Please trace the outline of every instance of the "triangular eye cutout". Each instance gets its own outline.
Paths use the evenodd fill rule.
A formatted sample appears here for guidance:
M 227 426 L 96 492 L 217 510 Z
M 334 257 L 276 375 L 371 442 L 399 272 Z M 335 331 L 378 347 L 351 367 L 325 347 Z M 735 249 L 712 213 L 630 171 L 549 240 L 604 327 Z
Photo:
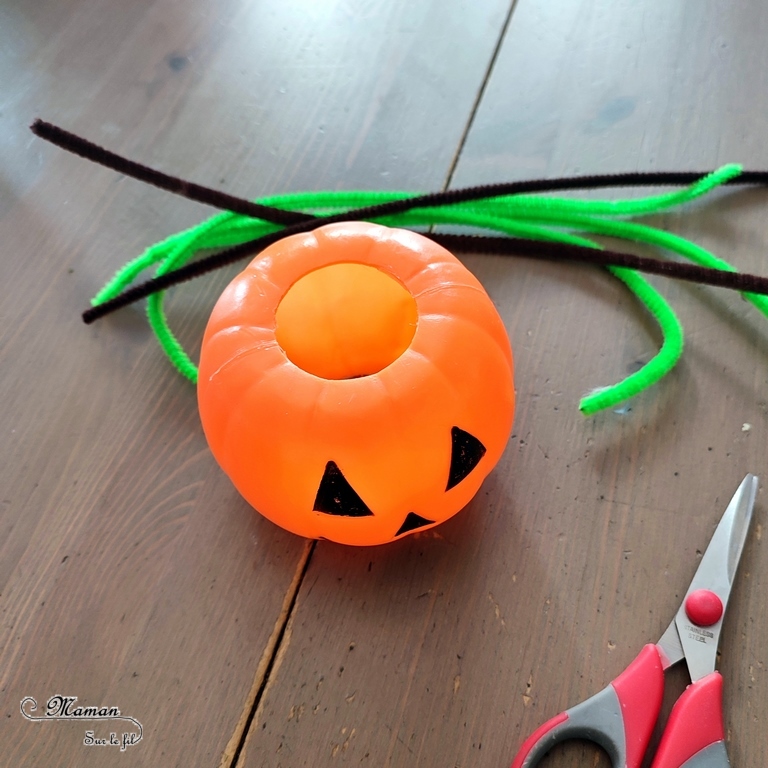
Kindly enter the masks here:
M 435 521 L 424 518 L 413 512 L 409 512 L 401 526 L 396 533 L 395 536 L 397 536 L 434 523 Z
M 337 516 L 350 517 L 365 517 L 374 515 L 348 482 L 334 461 L 328 461 L 319 486 L 313 508 L 314 511 Z
M 451 489 L 467 477 L 480 461 L 486 452 L 485 446 L 475 436 L 455 426 L 451 429 L 452 441 L 452 450 L 449 477 L 446 491 Z

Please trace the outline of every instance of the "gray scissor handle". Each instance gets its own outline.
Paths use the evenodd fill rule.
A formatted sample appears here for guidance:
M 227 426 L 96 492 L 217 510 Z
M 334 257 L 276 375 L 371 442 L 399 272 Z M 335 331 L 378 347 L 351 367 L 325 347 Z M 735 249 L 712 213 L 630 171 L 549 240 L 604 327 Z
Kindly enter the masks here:
M 546 722 L 525 741 L 512 764 L 512 768 L 533 768 L 548 751 L 561 742 L 572 739 L 584 739 L 594 742 L 606 751 L 614 768 L 639 768 L 661 707 L 664 674 L 658 650 L 655 645 L 647 645 L 623 673 L 599 693 Z
M 626 764 L 626 745 L 624 724 L 621 715 L 621 706 L 614 688 L 609 685 L 597 694 L 564 712 L 559 718 L 553 718 L 534 734 L 537 738 L 520 764 L 520 768 L 533 768 L 556 744 L 573 739 L 584 739 L 594 742 L 605 750 L 615 768 L 623 768 Z M 518 768 L 514 762 L 512 768 Z
M 680 768 L 730 768 L 730 762 L 727 753 L 724 741 L 719 741 L 703 749 L 684 763 Z

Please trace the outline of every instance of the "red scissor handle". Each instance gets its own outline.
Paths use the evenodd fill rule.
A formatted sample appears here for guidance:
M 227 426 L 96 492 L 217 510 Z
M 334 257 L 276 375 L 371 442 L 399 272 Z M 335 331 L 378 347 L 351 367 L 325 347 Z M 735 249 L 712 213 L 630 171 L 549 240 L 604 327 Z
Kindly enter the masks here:
M 688 686 L 674 706 L 651 768 L 719 768 L 726 768 L 730 765 L 725 748 L 722 709 L 722 677 L 718 672 L 714 672 Z
M 606 750 L 615 768 L 639 768 L 661 707 L 664 682 L 664 671 L 657 647 L 652 644 L 646 646 L 624 672 L 599 693 L 545 723 L 525 741 L 513 763 L 511 768 L 532 768 L 556 744 L 571 739 L 585 739 L 595 742 Z M 670 768 L 664 764 L 653 768 Z

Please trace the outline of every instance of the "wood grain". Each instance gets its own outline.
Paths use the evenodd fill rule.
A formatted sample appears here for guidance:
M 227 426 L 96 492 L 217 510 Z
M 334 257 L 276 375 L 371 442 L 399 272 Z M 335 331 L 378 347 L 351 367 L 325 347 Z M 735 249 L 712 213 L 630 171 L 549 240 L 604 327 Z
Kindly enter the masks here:
M 523 738 L 547 718 L 602 688 L 667 627 L 729 497 L 747 472 L 766 473 L 768 337 L 766 319 L 735 295 L 656 280 L 688 329 L 685 358 L 668 379 L 621 409 L 586 419 L 576 410 L 581 394 L 635 371 L 659 346 L 658 330 L 621 286 L 599 270 L 465 255 L 465 262 L 483 281 L 506 321 L 516 355 L 518 404 L 514 433 L 502 462 L 466 511 L 432 533 L 367 552 L 318 544 L 298 597 L 290 629 L 247 741 L 244 765 L 508 766 Z M 765 134 L 768 12 L 762 4 L 632 2 L 538 2 L 520 0 L 451 182 L 458 185 L 577 172 L 706 168 L 735 159 L 754 169 L 768 166 Z M 764 765 L 768 689 L 764 637 L 768 624 L 763 598 L 768 570 L 764 541 L 765 495 L 761 487 L 754 526 L 746 550 L 722 642 L 728 746 L 733 765 Z M 693 238 L 744 268 L 765 272 L 767 191 L 726 192 L 686 213 L 663 216 L 655 222 Z M 542 766 L 609 765 L 602 752 L 575 744 L 557 749 Z M 669 674 L 665 712 L 686 683 L 684 669 Z
M 64 0 L 29 3 L 16 0 L 0 9 L 0 68 L 3 85 L 0 202 L 1 277 L 0 396 L 5 455 L 0 472 L 0 603 L 3 611 L 0 641 L 3 765 L 230 765 L 283 628 L 310 546 L 259 518 L 237 495 L 209 456 L 197 418 L 194 389 L 169 368 L 136 307 L 86 329 L 78 313 L 115 269 L 151 243 L 207 216 L 210 211 L 98 169 L 31 138 L 26 126 L 39 115 L 126 155 L 241 195 L 305 188 L 366 187 L 434 188 L 443 185 L 509 7 L 506 0 L 472 8 L 460 2 L 387 2 L 281 3 Z M 144 741 L 122 754 L 112 747 L 86 748 L 83 723 L 29 722 L 18 711 L 22 697 L 33 696 L 40 712 L 54 694 L 77 696 L 81 704 L 115 706 L 144 724 Z M 198 343 L 211 305 L 228 277 L 222 275 L 178 290 L 169 304 L 171 322 L 190 349 Z M 449 55 L 459 44 L 467 46 L 461 58 Z

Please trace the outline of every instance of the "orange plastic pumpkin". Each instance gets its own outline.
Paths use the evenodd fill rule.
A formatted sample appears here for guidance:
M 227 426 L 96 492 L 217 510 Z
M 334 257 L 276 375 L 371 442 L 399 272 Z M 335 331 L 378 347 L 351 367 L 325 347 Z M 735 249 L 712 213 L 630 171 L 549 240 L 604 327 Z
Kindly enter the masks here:
M 285 238 L 263 251 L 225 290 L 213 310 L 202 343 L 197 396 L 203 428 L 215 458 L 243 496 L 265 517 L 299 535 L 358 545 L 377 545 L 442 522 L 464 507 L 501 456 L 511 429 L 514 408 L 513 359 L 503 323 L 481 284 L 454 256 L 431 240 L 413 232 L 359 222 L 348 222 Z

